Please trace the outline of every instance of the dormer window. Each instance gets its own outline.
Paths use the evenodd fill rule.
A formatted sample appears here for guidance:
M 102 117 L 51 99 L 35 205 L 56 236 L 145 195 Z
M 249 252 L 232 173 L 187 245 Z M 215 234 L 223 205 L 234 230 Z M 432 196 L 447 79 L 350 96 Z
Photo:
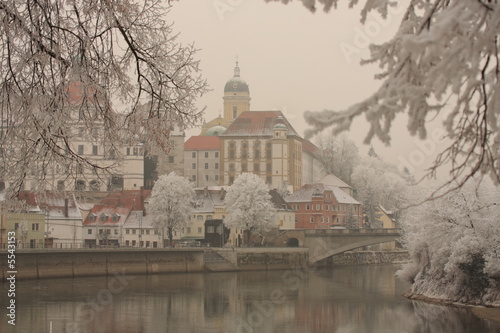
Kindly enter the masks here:
M 108 216 L 109 215 L 104 213 L 100 215 L 100 222 L 105 222 L 107 220 Z
M 112 220 L 114 222 L 118 222 L 121 216 L 119 215 L 121 214 L 116 213 L 114 215 L 113 213 Z
M 97 221 L 96 220 L 96 214 L 92 213 L 90 213 L 88 217 L 88 221 L 91 222 Z

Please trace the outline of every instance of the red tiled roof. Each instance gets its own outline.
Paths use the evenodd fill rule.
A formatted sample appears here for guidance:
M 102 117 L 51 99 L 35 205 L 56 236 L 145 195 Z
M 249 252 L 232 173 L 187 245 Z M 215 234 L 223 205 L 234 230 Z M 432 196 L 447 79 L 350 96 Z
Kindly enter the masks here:
M 122 190 L 124 191 L 113 192 L 109 193 L 105 198 L 103 198 L 99 204 L 94 205 L 89 214 L 93 214 L 97 217 L 96 222 L 92 221 L 89 221 L 88 216 L 84 222 L 84 225 L 93 224 L 97 222 L 100 223 L 117 223 L 122 221 L 128 216 L 131 211 L 135 210 L 140 211 L 144 210 L 144 199 L 150 196 L 151 190 L 140 190 Z M 105 213 L 108 217 L 105 222 L 101 221 L 99 217 Z M 113 221 L 112 217 L 115 213 L 120 215 L 120 217 L 117 221 Z
M 281 122 L 282 123 L 287 126 L 288 130 L 287 134 L 290 135 L 299 136 L 297 133 L 285 117 L 281 111 L 245 111 L 239 115 L 221 136 L 221 137 L 232 136 L 273 136 L 273 126 Z M 282 117 L 281 121 L 276 118 Z
M 220 139 L 216 136 L 191 136 L 184 144 L 184 149 L 187 150 L 219 150 L 220 148 Z

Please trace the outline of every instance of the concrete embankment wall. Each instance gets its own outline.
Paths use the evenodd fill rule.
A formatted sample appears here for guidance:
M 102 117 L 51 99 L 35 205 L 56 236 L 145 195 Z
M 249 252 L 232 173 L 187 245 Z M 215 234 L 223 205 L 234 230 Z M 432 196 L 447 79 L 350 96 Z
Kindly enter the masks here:
M 56 251 L 45 250 L 20 252 L 16 252 L 15 264 L 16 278 L 20 280 L 29 279 L 38 279 L 95 276 L 111 276 L 118 273 L 123 274 L 145 274 L 191 272 L 202 272 L 204 267 L 203 249 L 135 250 L 118 250 L 106 249 L 104 250 Z M 2 272 L 2 282 L 10 275 L 6 272 L 13 270 L 7 267 L 7 253 L 0 253 L 0 264 Z
M 83 277 L 90 276 L 112 276 L 117 273 L 134 275 L 149 274 L 199 272 L 204 272 L 204 248 L 184 248 L 182 249 L 140 249 L 128 250 L 124 249 L 82 250 L 70 250 L 66 251 L 54 250 L 20 251 L 16 252 L 16 280 L 35 279 Z M 217 249 L 218 253 L 242 270 L 276 270 L 293 268 L 308 262 L 308 249 L 300 248 L 236 248 L 234 249 Z M 6 281 L 10 270 L 7 266 L 7 253 L 3 252 L 0 255 L 0 265 L 2 273 L 2 281 Z
M 276 248 L 240 248 L 235 249 L 238 268 L 242 270 L 276 270 L 300 267 L 308 263 L 308 258 L 309 250 L 305 248 L 288 248 L 284 249 Z
M 410 259 L 408 251 L 349 251 L 333 256 L 327 260 L 327 264 L 330 265 L 357 264 L 371 264 L 394 263 L 401 263 L 406 262 Z

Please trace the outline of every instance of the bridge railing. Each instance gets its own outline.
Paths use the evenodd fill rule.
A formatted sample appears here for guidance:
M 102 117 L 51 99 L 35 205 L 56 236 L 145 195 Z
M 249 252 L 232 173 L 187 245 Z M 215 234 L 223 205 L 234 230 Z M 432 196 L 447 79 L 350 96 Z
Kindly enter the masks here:
M 369 229 L 362 229 L 304 229 L 306 235 L 314 236 L 315 235 L 332 235 L 330 236 L 339 235 L 379 235 L 392 234 L 392 235 L 401 233 L 401 228 L 389 228 Z

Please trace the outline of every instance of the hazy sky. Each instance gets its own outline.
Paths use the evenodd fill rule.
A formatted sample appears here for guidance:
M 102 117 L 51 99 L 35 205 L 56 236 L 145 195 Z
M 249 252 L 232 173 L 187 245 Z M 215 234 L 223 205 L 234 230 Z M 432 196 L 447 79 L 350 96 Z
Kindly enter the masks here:
M 359 60 L 369 55 L 368 44 L 386 41 L 394 34 L 398 27 L 403 8 L 394 9 L 386 21 L 375 15 L 369 16 L 366 25 L 359 23 L 359 8 L 351 11 L 345 7 L 346 0 L 340 8 L 325 14 L 320 8 L 316 13 L 311 13 L 297 0 L 285 5 L 279 2 L 267 3 L 263 0 L 182 0 L 174 2 L 168 20 L 174 23 L 173 29 L 180 33 L 179 40 L 183 43 L 194 43 L 199 50 L 198 57 L 201 61 L 200 67 L 212 90 L 197 102 L 200 107 L 207 106 L 205 118 L 208 122 L 222 112 L 223 86 L 233 75 L 236 57 L 238 57 L 242 78 L 250 85 L 251 110 L 281 110 L 299 133 L 303 134 L 307 127 L 302 115 L 305 110 L 318 111 L 325 109 L 341 110 L 371 95 L 381 83 L 372 77 L 379 71 L 375 65 L 361 66 Z M 399 119 L 393 126 L 391 147 L 386 147 L 375 138 L 372 143 L 379 154 L 398 165 L 408 164 L 418 176 L 423 166 L 428 167 L 433 160 L 436 152 L 435 140 L 418 145 L 417 140 L 407 133 L 405 119 Z M 368 128 L 363 117 L 356 122 L 347 136 L 357 142 L 362 155 L 370 148 L 362 143 Z M 187 136 L 199 134 L 199 130 L 187 132 Z

